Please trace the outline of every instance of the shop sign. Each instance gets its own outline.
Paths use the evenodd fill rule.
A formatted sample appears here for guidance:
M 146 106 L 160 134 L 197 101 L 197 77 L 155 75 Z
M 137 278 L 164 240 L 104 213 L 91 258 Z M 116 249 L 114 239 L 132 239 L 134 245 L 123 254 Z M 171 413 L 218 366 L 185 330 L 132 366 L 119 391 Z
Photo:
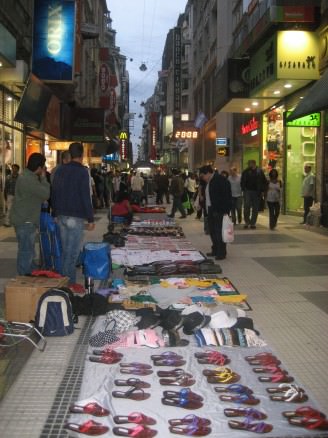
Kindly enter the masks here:
M 256 130 L 259 129 L 259 121 L 255 119 L 255 117 L 252 118 L 252 119 L 244 124 L 241 125 L 241 134 L 244 135 L 251 133 L 251 132 Z
M 229 146 L 230 143 L 230 139 L 226 137 L 222 138 L 216 138 L 216 146 Z
M 34 0 L 34 14 L 33 45 L 32 70 L 35 75 L 44 81 L 59 82 L 71 82 L 73 78 L 74 50 L 75 38 L 75 1 L 71 0 Z
M 127 159 L 128 151 L 128 136 L 127 132 L 123 131 L 121 131 L 119 135 L 120 145 L 120 155 L 122 160 L 126 160 Z
M 176 27 L 174 30 L 174 114 L 176 119 L 180 118 L 181 110 L 181 28 Z
M 71 108 L 70 131 L 70 137 L 73 141 L 96 142 L 102 142 L 104 139 L 104 110 L 99 108 Z
M 219 146 L 221 147 L 217 147 L 216 151 L 218 156 L 222 157 L 226 157 L 229 156 L 229 152 L 230 148 L 228 147 L 223 147 Z
M 285 121 L 288 117 L 292 112 L 293 111 L 288 111 L 284 113 L 284 125 L 287 127 L 320 127 L 321 125 L 321 113 L 319 112 L 314 113 L 295 119 L 291 121 Z

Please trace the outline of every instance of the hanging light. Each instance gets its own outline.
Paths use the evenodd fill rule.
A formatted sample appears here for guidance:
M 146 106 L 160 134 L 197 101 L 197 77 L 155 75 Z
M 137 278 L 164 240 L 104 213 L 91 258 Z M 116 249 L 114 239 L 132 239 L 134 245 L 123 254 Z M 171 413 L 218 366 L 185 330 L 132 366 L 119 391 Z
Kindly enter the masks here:
M 140 68 L 139 66 L 140 71 L 146 71 L 147 69 L 147 67 L 144 62 L 140 65 Z
M 138 117 L 141 118 L 144 116 L 140 113 Z

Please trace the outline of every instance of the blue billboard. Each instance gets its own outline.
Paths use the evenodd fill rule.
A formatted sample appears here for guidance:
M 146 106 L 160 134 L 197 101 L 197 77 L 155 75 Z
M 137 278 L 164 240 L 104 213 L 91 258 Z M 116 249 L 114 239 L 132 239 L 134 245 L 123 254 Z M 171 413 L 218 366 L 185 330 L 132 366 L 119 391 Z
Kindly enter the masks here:
M 34 19 L 33 42 L 32 72 L 38 77 L 45 81 L 59 82 L 63 81 L 67 82 L 73 80 L 75 29 L 75 0 L 34 0 Z

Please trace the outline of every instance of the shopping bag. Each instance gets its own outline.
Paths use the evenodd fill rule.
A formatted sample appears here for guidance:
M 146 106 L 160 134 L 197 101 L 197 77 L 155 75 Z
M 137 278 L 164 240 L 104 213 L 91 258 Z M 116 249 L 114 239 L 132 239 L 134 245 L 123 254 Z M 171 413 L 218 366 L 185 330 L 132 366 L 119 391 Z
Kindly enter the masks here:
M 90 242 L 85 244 L 82 253 L 81 257 L 81 261 L 83 266 L 83 273 L 85 277 L 90 277 L 97 280 L 105 280 L 109 278 L 111 269 L 110 247 L 108 243 L 104 242 L 96 243 Z
M 224 215 L 223 217 L 222 226 L 222 238 L 223 242 L 228 243 L 230 243 L 234 241 L 234 227 L 233 223 L 228 215 Z

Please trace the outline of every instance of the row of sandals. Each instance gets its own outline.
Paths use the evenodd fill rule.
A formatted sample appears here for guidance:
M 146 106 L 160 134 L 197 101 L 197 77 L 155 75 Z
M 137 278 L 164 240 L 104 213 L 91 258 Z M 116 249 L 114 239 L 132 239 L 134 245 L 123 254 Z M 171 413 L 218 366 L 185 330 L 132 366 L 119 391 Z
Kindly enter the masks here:
M 238 403 L 238 408 L 224 408 L 225 417 L 243 417 L 242 422 L 235 419 L 227 421 L 230 428 L 263 434 L 271 432 L 273 428 L 272 424 L 264 422 L 267 417 L 265 413 L 251 407 L 241 407 L 240 405 L 256 406 L 261 401 L 255 397 L 252 388 L 236 383 L 240 380 L 240 376 L 226 367 L 230 360 L 227 356 L 217 351 L 207 350 L 194 354 L 199 364 L 220 364 L 220 368 L 203 370 L 203 374 L 207 377 L 209 383 L 220 383 L 226 385 L 214 387 L 221 401 Z M 262 376 L 258 379 L 263 382 L 281 383 L 276 387 L 266 388 L 272 401 L 299 403 L 307 402 L 308 398 L 303 389 L 291 383 L 293 379 L 286 371 L 280 367 L 281 363 L 272 353 L 266 352 L 244 357 L 255 373 L 267 373 L 268 376 Z M 200 409 L 203 405 L 203 397 L 190 390 L 187 386 L 192 386 L 195 382 L 191 375 L 181 368 L 165 371 L 160 369 L 157 373 L 161 385 L 184 387 L 179 391 L 163 390 L 162 404 L 191 410 Z M 134 423 L 138 424 L 135 428 L 119 427 L 114 427 L 112 431 L 116 436 L 134 436 L 138 438 L 148 438 L 156 435 L 157 431 L 149 427 L 156 424 L 156 420 L 139 413 L 134 413 L 127 416 L 113 416 L 115 424 Z M 286 411 L 281 413 L 288 421 L 290 425 L 303 427 L 312 430 L 328 430 L 328 421 L 325 414 L 309 406 L 305 406 L 292 411 Z M 181 419 L 169 420 L 169 432 L 176 434 L 194 436 L 205 436 L 211 433 L 211 420 L 193 415 L 188 415 Z M 151 395 L 143 390 L 151 387 L 150 383 L 143 381 L 138 378 L 115 379 L 114 384 L 119 387 L 126 386 L 130 388 L 126 391 L 114 390 L 111 396 L 139 401 L 148 399 Z M 100 435 L 108 432 L 109 427 L 90 420 L 81 424 L 67 423 L 66 428 L 87 435 Z M 170 351 L 151 356 L 154 366 L 182 366 L 186 363 L 182 356 Z M 126 363 L 120 362 L 120 370 L 121 374 L 148 375 L 153 372 L 152 365 L 138 362 Z M 96 403 L 90 403 L 84 406 L 74 405 L 69 410 L 73 413 L 85 413 L 97 416 L 106 416 L 110 413 Z M 103 353 L 116 355 L 117 363 L 123 358 L 122 354 L 112 350 L 107 350 Z M 266 377 L 270 379 L 260 379 Z

